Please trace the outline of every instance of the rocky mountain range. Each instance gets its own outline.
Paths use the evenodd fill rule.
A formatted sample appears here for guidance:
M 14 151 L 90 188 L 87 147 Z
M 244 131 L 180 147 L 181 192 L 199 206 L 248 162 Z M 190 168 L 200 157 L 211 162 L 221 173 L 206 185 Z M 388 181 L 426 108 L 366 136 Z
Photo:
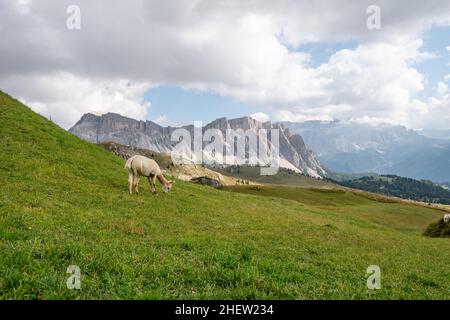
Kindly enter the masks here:
M 109 113 L 101 115 L 97 115 L 92 113 L 88 113 L 83 115 L 80 119 L 69 131 L 81 138 L 94 143 L 109 142 L 115 142 L 123 145 L 137 147 L 155 151 L 156 152 L 170 154 L 174 147 L 179 142 L 171 141 L 171 135 L 178 127 L 163 127 L 151 121 L 140 121 L 122 116 L 114 113 Z M 249 117 L 242 118 L 232 119 L 220 118 L 208 124 L 201 129 L 203 133 L 210 129 L 217 129 L 221 131 L 224 137 L 227 129 L 239 130 L 238 129 L 254 131 L 258 135 L 259 129 L 266 129 L 269 133 L 271 129 L 279 129 L 279 166 L 314 177 L 324 177 L 326 173 L 312 151 L 307 148 L 302 137 L 298 134 L 292 134 L 288 127 L 280 124 L 275 124 L 268 122 L 263 123 Z M 181 127 L 186 130 L 193 136 L 194 130 L 193 124 Z M 248 155 L 250 146 L 246 144 L 246 155 Z
M 281 124 L 287 127 L 294 133 L 299 134 L 304 138 L 305 142 L 315 153 L 323 165 L 331 171 L 345 173 L 355 173 L 368 172 L 383 174 L 393 174 L 416 179 L 427 179 L 437 182 L 450 182 L 450 140 L 426 137 L 418 132 L 399 125 L 374 125 L 364 124 L 348 121 L 306 121 L 301 123 L 285 122 Z

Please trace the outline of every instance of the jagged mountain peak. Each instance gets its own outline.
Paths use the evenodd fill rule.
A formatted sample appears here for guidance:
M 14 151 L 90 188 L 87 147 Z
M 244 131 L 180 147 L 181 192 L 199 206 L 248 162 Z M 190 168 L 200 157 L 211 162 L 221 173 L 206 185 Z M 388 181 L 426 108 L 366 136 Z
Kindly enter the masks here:
M 96 143 L 111 141 L 125 145 L 143 148 L 162 153 L 170 153 L 176 142 L 171 141 L 171 134 L 178 127 L 163 127 L 151 121 L 140 121 L 130 118 L 122 116 L 116 113 L 109 113 L 98 116 L 89 113 L 82 116 L 80 120 L 68 131 L 86 140 Z M 211 128 L 218 129 L 224 133 L 228 129 L 256 130 L 263 129 L 280 129 L 279 140 L 281 166 L 312 176 L 319 177 L 326 175 L 325 171 L 321 166 L 319 162 L 311 151 L 307 149 L 302 137 L 299 135 L 291 135 L 290 130 L 286 127 L 279 124 L 273 124 L 269 121 L 263 123 L 251 117 L 244 117 L 229 119 L 223 117 L 215 120 L 209 123 L 202 128 L 203 132 Z M 182 127 L 192 133 L 194 129 L 194 125 L 187 125 Z

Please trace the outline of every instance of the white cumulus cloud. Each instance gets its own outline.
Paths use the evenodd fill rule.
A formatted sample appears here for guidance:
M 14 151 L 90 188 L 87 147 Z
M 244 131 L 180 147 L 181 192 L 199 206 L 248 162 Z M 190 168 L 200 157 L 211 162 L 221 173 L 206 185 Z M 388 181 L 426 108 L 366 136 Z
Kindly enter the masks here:
M 266 122 L 270 120 L 270 116 L 265 113 L 261 112 L 257 112 L 250 115 L 250 117 L 251 117 L 256 120 L 262 122 Z
M 105 112 L 110 111 L 141 119 L 146 117 L 148 105 L 143 100 L 148 89 L 161 84 L 200 89 L 235 98 L 258 106 L 261 111 L 276 119 L 342 118 L 377 119 L 417 126 L 431 110 L 446 110 L 427 106 L 433 99 L 417 99 L 424 87 L 426 77 L 417 70 L 417 64 L 434 56 L 424 51 L 422 39 L 431 25 L 450 25 L 450 2 L 446 0 L 397 0 L 325 1 L 288 0 L 274 1 L 222 1 L 218 0 L 152 1 L 133 0 L 116 2 L 79 0 L 77 4 L 81 9 L 82 30 L 70 30 L 66 28 L 67 7 L 73 3 L 69 0 L 12 1 L 0 0 L 0 88 L 26 101 L 36 110 L 51 117 L 65 128 L 72 125 L 83 112 L 96 111 Z M 340 43 L 357 42 L 357 46 L 336 52 L 319 66 L 313 65 L 311 53 L 303 49 L 302 44 Z M 373 4 L 380 6 L 382 15 L 382 29 L 374 32 L 366 28 L 367 7 Z
M 94 81 L 86 78 L 63 72 L 49 75 L 10 76 L 6 79 L 0 79 L 0 87 L 7 87 L 9 93 L 17 97 L 37 112 L 49 118 L 68 130 L 84 113 L 91 112 L 101 113 L 114 112 L 137 119 L 146 119 L 147 110 L 150 106 L 149 102 L 143 102 L 143 95 L 151 86 L 146 83 L 133 83 L 123 79 L 113 80 L 104 80 L 98 79 Z

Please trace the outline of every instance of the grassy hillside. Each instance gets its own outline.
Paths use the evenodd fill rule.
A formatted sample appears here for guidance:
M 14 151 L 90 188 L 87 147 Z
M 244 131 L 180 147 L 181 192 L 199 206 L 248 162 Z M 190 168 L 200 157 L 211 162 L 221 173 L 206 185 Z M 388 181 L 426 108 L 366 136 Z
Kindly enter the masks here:
M 101 148 L 78 139 L 4 94 L 0 93 L 0 265 L 0 299 L 43 299 L 130 298 L 134 299 L 171 298 L 287 298 L 291 299 L 344 298 L 360 299 L 399 298 L 449 298 L 450 280 L 450 240 L 425 238 L 420 233 L 429 223 L 438 219 L 443 212 L 407 204 L 385 203 L 341 191 L 276 188 L 260 195 L 224 191 L 177 180 L 170 194 L 152 196 L 145 180 L 141 181 L 140 196 L 127 194 L 127 174 L 123 168 L 124 162 Z M 382 272 L 382 290 L 371 291 L 366 288 L 366 268 L 373 264 L 380 265 Z M 66 269 L 71 264 L 79 265 L 82 275 L 82 287 L 79 291 L 66 289 Z

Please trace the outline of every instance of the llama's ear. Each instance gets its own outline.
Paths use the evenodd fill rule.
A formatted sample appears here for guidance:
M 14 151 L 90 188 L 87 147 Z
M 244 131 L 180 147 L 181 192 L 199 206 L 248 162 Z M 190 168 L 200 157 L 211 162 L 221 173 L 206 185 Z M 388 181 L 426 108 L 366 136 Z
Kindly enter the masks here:
M 169 180 L 169 183 L 172 184 L 176 181 Z

